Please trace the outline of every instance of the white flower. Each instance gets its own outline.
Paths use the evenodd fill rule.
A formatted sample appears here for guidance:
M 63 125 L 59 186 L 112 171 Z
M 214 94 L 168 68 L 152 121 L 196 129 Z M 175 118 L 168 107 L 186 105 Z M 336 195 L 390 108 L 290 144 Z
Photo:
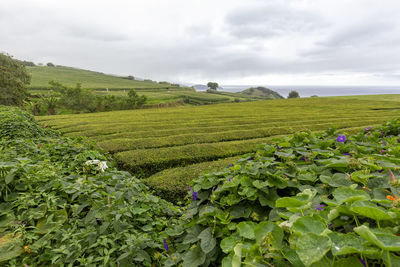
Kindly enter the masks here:
M 101 171 L 101 172 L 105 172 L 103 171 L 108 168 L 107 163 L 106 161 L 100 161 L 98 164 L 98 165 L 97 169 Z
M 107 161 L 93 160 L 89 160 L 85 162 L 85 165 L 97 165 L 96 168 L 96 170 L 98 170 L 102 172 L 103 172 L 108 168 L 107 163 Z

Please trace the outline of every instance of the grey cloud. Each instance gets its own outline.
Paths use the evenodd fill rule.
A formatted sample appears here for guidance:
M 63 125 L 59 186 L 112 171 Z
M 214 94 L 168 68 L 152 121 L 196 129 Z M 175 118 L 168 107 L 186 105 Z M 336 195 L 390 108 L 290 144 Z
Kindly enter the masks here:
M 65 32 L 71 36 L 73 38 L 81 38 L 98 41 L 125 41 L 129 39 L 129 37 L 124 35 L 120 33 L 105 29 L 102 29 L 104 28 L 93 25 L 70 25 L 65 28 Z
M 287 34 L 295 32 L 310 32 L 324 27 L 325 22 L 317 14 L 309 12 L 305 10 L 298 9 L 288 6 L 283 6 L 283 4 L 277 4 L 272 2 L 256 6 L 251 6 L 244 8 L 238 9 L 232 12 L 227 16 L 226 21 L 228 29 L 232 35 L 241 38 L 267 38 L 283 34 Z
M 351 46 L 353 45 L 358 46 L 372 45 L 377 44 L 382 44 L 382 41 L 387 42 L 390 33 L 394 31 L 396 26 L 391 22 L 383 20 L 381 21 L 371 20 L 367 20 L 369 21 L 364 21 L 355 25 L 350 25 L 346 28 L 339 31 L 340 32 L 335 33 L 325 40 L 320 41 L 315 44 L 327 47 Z

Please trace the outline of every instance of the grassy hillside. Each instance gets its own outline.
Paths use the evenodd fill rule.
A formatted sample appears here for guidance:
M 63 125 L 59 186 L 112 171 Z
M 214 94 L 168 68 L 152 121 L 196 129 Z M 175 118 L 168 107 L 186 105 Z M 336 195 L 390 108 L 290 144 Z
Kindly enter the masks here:
M 400 110 L 397 102 L 381 101 L 369 101 L 353 99 L 317 98 L 306 98 L 302 99 L 290 99 L 224 104 L 206 106 L 143 110 L 124 111 L 90 114 L 38 117 L 42 124 L 56 128 L 68 136 L 87 136 L 101 147 L 111 152 L 120 163 L 138 176 L 146 179 L 159 190 L 172 189 L 172 194 L 183 193 L 187 190 L 187 183 L 198 174 L 199 168 L 208 169 L 208 164 L 196 165 L 196 172 L 191 173 L 191 165 L 227 158 L 255 151 L 260 143 L 267 142 L 279 136 L 302 131 L 323 131 L 332 126 L 338 126 L 342 132 L 352 132 L 364 127 L 377 125 L 394 117 L 400 117 Z M 164 172 L 162 178 L 158 172 L 177 167 L 176 171 Z M 221 166 L 226 166 L 227 161 L 221 161 Z M 212 163 L 212 168 L 219 167 Z
M 137 90 L 139 94 L 146 96 L 148 100 L 147 104 L 151 106 L 155 105 L 176 104 L 182 105 L 183 103 L 191 105 L 195 105 L 210 104 L 239 101 L 252 101 L 261 99 L 263 98 L 244 94 L 221 92 L 213 94 L 202 92 L 197 92 L 190 88 L 186 87 L 179 87 L 176 85 L 146 81 L 127 80 L 122 77 L 104 74 L 102 73 L 74 68 L 57 66 L 57 67 L 38 66 L 36 67 L 26 67 L 33 78 L 30 85 L 30 92 L 33 94 L 47 95 L 52 92 L 46 90 L 49 86 L 48 82 L 52 80 L 59 82 L 64 85 L 73 86 L 77 83 L 81 83 L 83 88 L 91 89 L 95 90 L 96 94 L 103 95 L 112 95 L 123 96 L 127 95 L 127 89 L 133 89 Z
M 249 88 L 245 90 L 242 91 L 241 94 L 255 96 L 272 99 L 281 99 L 285 98 L 283 97 L 278 93 L 270 89 L 263 87 L 255 87 L 253 88 Z
M 31 74 L 32 78 L 30 86 L 32 88 L 48 88 L 48 81 L 54 80 L 68 86 L 74 86 L 78 83 L 81 83 L 84 88 L 95 89 L 127 89 L 131 88 L 138 89 L 168 88 L 173 86 L 167 86 L 164 84 L 159 84 L 155 82 L 147 82 L 124 79 L 121 77 L 109 75 L 98 72 L 91 71 L 68 67 L 58 67 L 37 66 L 35 67 L 27 67 L 28 72 Z

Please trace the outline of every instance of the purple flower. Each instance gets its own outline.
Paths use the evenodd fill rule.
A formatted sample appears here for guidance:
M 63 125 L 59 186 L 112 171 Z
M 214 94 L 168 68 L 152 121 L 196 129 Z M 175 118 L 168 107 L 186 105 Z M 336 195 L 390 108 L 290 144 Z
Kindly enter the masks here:
M 364 128 L 364 131 L 368 131 L 372 129 L 372 127 L 368 127 Z
M 378 173 L 382 173 L 384 170 L 382 169 L 377 171 L 380 172 Z
M 229 164 L 228 167 L 233 167 L 234 165 L 233 164 Z
M 383 149 L 382 149 L 380 152 L 380 154 L 383 154 L 387 151 Z
M 189 189 L 189 192 L 191 192 L 192 188 L 191 186 Z
M 325 209 L 323 208 L 327 206 L 323 204 L 321 204 L 317 206 L 316 209 L 316 210 L 320 211 Z
M 345 142 L 347 139 L 345 135 L 339 135 L 336 140 L 339 142 Z
M 198 196 L 198 192 L 193 192 L 192 195 L 194 201 L 196 201 Z
M 333 223 L 331 221 L 328 226 L 331 228 L 333 227 Z
M 163 245 L 165 250 L 168 251 L 168 245 L 165 238 L 164 240 L 163 238 Z
M 349 153 L 343 153 L 342 155 L 343 155 L 347 156 L 351 154 Z
M 363 265 L 365 267 L 367 266 L 365 261 L 361 258 L 359 259 L 360 261 Z
M 307 160 L 307 158 L 303 156 L 298 160 L 308 161 Z
M 396 142 L 400 143 L 400 138 L 396 140 L 398 141 Z
M 276 145 L 276 149 L 279 150 L 283 149 L 280 147 L 278 146 L 280 145 Z
M 230 183 L 233 178 L 234 177 L 232 177 L 231 176 L 228 180 Z
M 212 189 L 212 191 L 215 191 L 217 187 L 218 186 L 213 186 Z

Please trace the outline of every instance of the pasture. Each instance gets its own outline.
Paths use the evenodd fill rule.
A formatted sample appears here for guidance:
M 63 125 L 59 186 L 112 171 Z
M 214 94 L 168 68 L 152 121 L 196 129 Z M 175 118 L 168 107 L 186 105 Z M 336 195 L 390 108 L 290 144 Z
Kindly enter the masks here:
M 400 115 L 400 108 L 396 101 L 364 100 L 345 98 L 313 98 L 291 99 L 222 104 L 206 106 L 120 111 L 91 114 L 49 116 L 37 117 L 38 121 L 42 124 L 59 130 L 67 136 L 86 136 L 100 147 L 112 153 L 121 166 L 131 171 L 135 176 L 145 179 L 146 183 L 161 192 L 169 192 L 171 196 L 186 193 L 189 182 L 204 170 L 223 167 L 235 161 L 235 156 L 256 151 L 260 144 L 271 141 L 275 138 L 301 131 L 322 131 L 335 126 L 343 133 L 351 133 L 365 127 L 373 127 Z

